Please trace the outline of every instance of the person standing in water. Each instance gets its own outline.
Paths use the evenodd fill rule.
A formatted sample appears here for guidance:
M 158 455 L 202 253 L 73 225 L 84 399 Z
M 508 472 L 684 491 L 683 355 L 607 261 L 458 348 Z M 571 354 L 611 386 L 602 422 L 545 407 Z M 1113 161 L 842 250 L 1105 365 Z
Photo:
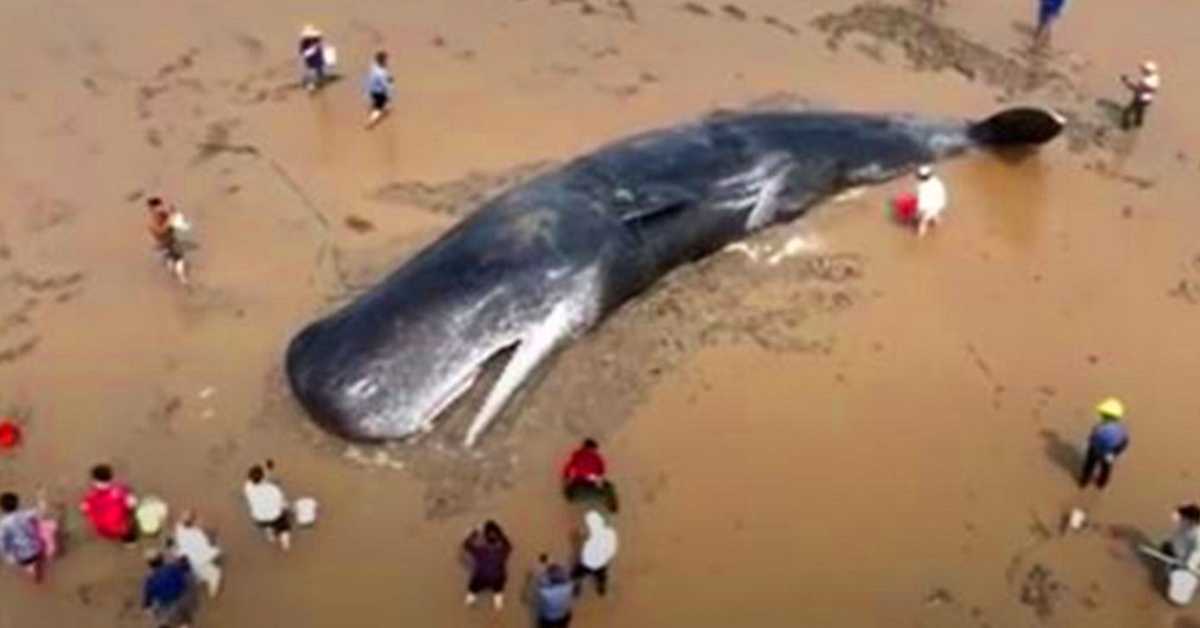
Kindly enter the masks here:
M 323 86 L 326 78 L 326 69 L 325 49 L 323 35 L 319 29 L 310 24 L 304 26 L 300 33 L 299 52 L 304 69 L 302 84 L 308 91 L 313 92 Z
M 512 551 L 512 545 L 500 526 L 495 521 L 487 520 L 481 528 L 472 530 L 464 542 L 463 548 L 471 562 L 471 571 L 465 603 L 469 606 L 474 605 L 480 592 L 489 591 L 493 593 L 493 605 L 496 610 L 502 610 L 504 603 L 504 592 L 507 580 L 507 563 Z
M 1128 431 L 1122 421 L 1125 411 L 1123 403 L 1115 398 L 1107 398 L 1099 404 L 1096 409 L 1100 416 L 1100 422 L 1091 431 L 1080 481 L 1081 488 L 1088 488 L 1095 474 L 1097 489 L 1104 489 L 1108 483 L 1113 466 L 1116 460 L 1128 447 L 1130 440 Z
M 380 51 L 375 54 L 373 63 L 367 75 L 366 90 L 371 108 L 366 126 L 369 129 L 376 125 L 389 110 L 393 88 L 393 78 L 387 66 L 388 56 L 386 52 Z
M 180 232 L 187 230 L 188 225 L 182 214 L 175 207 L 167 205 L 162 198 L 155 196 L 147 199 L 147 207 L 149 214 L 149 231 L 168 269 L 183 286 L 188 284 L 187 268 L 183 250 L 179 237 Z
M 944 184 L 934 173 L 933 167 L 927 164 L 919 167 L 917 171 L 918 182 L 916 187 L 917 207 L 917 235 L 922 238 L 930 227 L 940 224 L 942 214 L 947 204 L 947 192 Z
M 1153 102 L 1161 84 L 1161 79 L 1158 73 L 1158 65 L 1153 61 L 1145 61 L 1140 68 L 1141 76 L 1136 80 L 1132 79 L 1126 75 L 1121 76 L 1122 83 L 1132 92 L 1131 100 L 1122 113 L 1122 128 L 1128 130 L 1136 127 L 1140 128 L 1143 124 L 1146 111 Z

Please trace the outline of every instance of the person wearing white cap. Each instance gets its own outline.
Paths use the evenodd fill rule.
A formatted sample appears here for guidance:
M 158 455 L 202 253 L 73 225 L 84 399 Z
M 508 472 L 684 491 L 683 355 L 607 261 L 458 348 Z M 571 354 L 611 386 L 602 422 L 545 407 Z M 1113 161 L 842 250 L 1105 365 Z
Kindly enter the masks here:
M 930 226 L 938 224 L 947 203 L 947 193 L 944 184 L 935 174 L 931 165 L 926 164 L 919 167 L 917 173 L 918 184 L 916 188 L 917 206 L 917 230 L 918 236 L 923 236 Z
M 608 568 L 618 550 L 618 538 L 615 529 L 609 525 L 601 514 L 593 509 L 585 514 L 586 535 L 581 549 L 579 559 L 571 573 L 576 596 L 582 592 L 582 580 L 589 575 L 594 578 L 598 594 L 605 595 L 608 581 Z
M 1132 93 L 1131 101 L 1122 112 L 1122 128 L 1142 127 L 1146 110 L 1154 100 L 1157 92 L 1161 85 L 1161 80 L 1156 62 L 1147 60 L 1141 65 L 1139 78 L 1135 80 L 1126 75 L 1121 75 L 1121 80 Z
M 304 87 L 310 91 L 314 91 L 322 85 L 326 77 L 326 69 L 325 48 L 321 31 L 314 26 L 310 24 L 303 27 L 300 34 L 299 51 L 304 68 L 304 74 L 302 80 Z

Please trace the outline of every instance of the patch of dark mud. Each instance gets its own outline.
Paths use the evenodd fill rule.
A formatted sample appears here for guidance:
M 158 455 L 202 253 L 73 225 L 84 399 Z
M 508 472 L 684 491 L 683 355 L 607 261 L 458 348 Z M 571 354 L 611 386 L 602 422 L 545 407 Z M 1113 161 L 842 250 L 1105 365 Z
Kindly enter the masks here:
M 1039 619 L 1044 621 L 1053 617 L 1057 606 L 1068 592 L 1066 585 L 1057 580 L 1051 570 L 1039 563 L 1033 565 L 1027 573 L 1021 585 L 1019 598 L 1021 603 L 1032 608 Z
M 453 216 L 462 216 L 474 210 L 500 193 L 550 171 L 558 164 L 549 160 L 520 165 L 510 169 L 494 172 L 472 171 L 462 178 L 435 184 L 419 181 L 405 181 L 386 184 L 368 194 L 368 198 L 377 202 L 403 204 L 438 213 Z
M 694 15 L 708 17 L 712 15 L 712 11 L 703 5 L 695 2 L 687 2 L 681 5 L 680 4 L 680 9 Z
M 748 13 L 739 6 L 731 4 L 726 4 L 721 7 L 722 12 L 727 16 L 738 21 L 744 21 L 748 19 Z
M 1184 265 L 1184 275 L 1175 286 L 1168 291 L 1168 296 L 1190 305 L 1200 304 L 1200 252 Z
M 587 16 L 599 16 L 608 17 L 632 23 L 637 22 L 638 16 L 635 8 L 629 0 L 548 0 L 551 6 L 561 5 L 576 6 L 581 14 Z
M 795 36 L 799 35 L 799 29 L 795 26 L 773 15 L 767 15 L 762 18 L 763 23 L 768 26 L 784 32 L 790 35 Z
M 359 234 L 364 234 L 373 231 L 375 227 L 374 223 L 367 219 L 356 214 L 348 215 L 344 220 L 345 226 L 352 231 Z
M 955 71 L 969 80 L 977 80 L 1013 96 L 1046 88 L 1057 91 L 1064 96 L 1075 92 L 1070 78 L 1057 70 L 1023 62 L 1016 58 L 993 50 L 972 40 L 959 31 L 932 21 L 928 16 L 905 7 L 867 2 L 843 13 L 831 13 L 820 16 L 812 21 L 813 26 L 828 35 L 827 46 L 836 51 L 847 38 L 853 35 L 862 36 L 901 48 L 912 67 L 919 71 Z
M 229 154 L 257 156 L 261 153 L 256 146 L 249 144 L 240 144 L 232 142 L 232 132 L 241 123 L 239 118 L 228 118 L 211 122 L 206 128 L 205 135 L 202 141 L 196 143 L 196 152 L 191 161 L 193 166 L 209 161 L 221 155 Z

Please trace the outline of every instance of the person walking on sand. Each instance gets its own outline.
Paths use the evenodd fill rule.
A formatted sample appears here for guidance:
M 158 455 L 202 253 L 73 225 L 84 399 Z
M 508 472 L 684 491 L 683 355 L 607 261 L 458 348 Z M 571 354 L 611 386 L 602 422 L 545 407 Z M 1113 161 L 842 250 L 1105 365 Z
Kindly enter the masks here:
M 367 76 L 366 85 L 366 91 L 371 107 L 366 126 L 369 129 L 376 125 L 389 110 L 393 87 L 393 78 L 387 66 L 388 56 L 386 52 L 380 51 L 375 54 L 373 62 Z
M 300 33 L 299 52 L 304 70 L 302 78 L 302 85 L 311 93 L 323 86 L 326 78 L 327 64 L 325 46 L 322 32 L 313 25 L 309 24 L 303 27 Z
M 122 542 L 128 545 L 136 542 L 139 535 L 134 516 L 134 510 L 137 504 L 137 498 L 127 486 L 114 480 L 113 470 L 109 465 L 101 464 L 94 467 L 91 472 L 92 485 L 79 507 L 99 537 Z
M 221 552 L 198 522 L 194 510 L 186 510 L 174 529 L 173 538 L 176 551 L 179 555 L 187 559 L 189 566 L 196 578 L 206 586 L 210 597 L 215 597 L 219 594 L 222 572 L 218 562 Z
M 564 495 L 568 501 L 575 501 L 601 497 L 610 512 L 617 512 L 618 504 L 615 487 L 606 477 L 606 463 L 599 451 L 599 444 L 593 438 L 586 438 L 576 450 L 572 452 L 562 470 L 562 476 Z
M 186 558 L 180 557 L 168 560 L 160 551 L 154 550 L 148 556 L 148 564 L 150 571 L 143 583 L 142 608 L 160 628 L 186 628 L 191 625 L 196 608 L 196 598 L 193 578 Z
M 1034 42 L 1035 46 L 1041 46 L 1048 42 L 1050 37 L 1053 25 L 1059 18 L 1066 3 L 1066 0 L 1039 0 L 1038 22 L 1034 34 Z
M 488 520 L 479 528 L 471 530 L 463 544 L 463 548 L 471 562 L 471 571 L 465 603 L 469 606 L 474 605 L 480 592 L 489 591 L 493 593 L 493 605 L 496 610 L 502 610 L 504 603 L 504 592 L 507 580 L 507 563 L 512 551 L 512 545 L 500 526 L 492 520 Z
M 565 569 L 556 563 L 548 563 L 548 558 L 544 554 L 538 559 L 542 568 L 535 581 L 536 593 L 535 609 L 539 628 L 568 628 L 572 618 L 573 594 L 573 585 Z
M 39 513 L 33 508 L 21 509 L 18 495 L 11 492 L 0 493 L 0 553 L 9 564 L 20 567 L 36 582 L 40 582 L 43 576 L 46 552 L 39 530 Z
M 916 187 L 917 207 L 917 235 L 922 238 L 930 227 L 940 224 L 942 214 L 947 204 L 947 191 L 941 179 L 934 174 L 933 166 L 927 164 L 919 167 L 917 171 L 918 182 Z
M 1102 489 L 1107 486 L 1115 460 L 1126 450 L 1130 441 L 1128 431 L 1123 422 L 1125 411 L 1123 403 L 1118 399 L 1110 397 L 1102 401 L 1096 408 L 1101 420 L 1093 429 L 1090 434 L 1080 481 L 1081 488 L 1088 488 L 1095 474 L 1097 488 Z
M 597 593 L 602 596 L 607 592 L 609 565 L 616 555 L 618 547 L 618 538 L 615 529 L 610 526 L 599 512 L 593 510 L 587 512 L 584 519 L 586 528 L 586 533 L 577 562 L 571 574 L 574 585 L 574 595 L 581 595 L 583 578 L 592 577 L 596 585 Z
M 273 462 L 268 460 L 264 466 L 255 465 L 249 469 L 243 491 L 252 518 L 256 525 L 265 531 L 268 541 L 279 544 L 284 551 L 290 549 L 291 527 L 291 518 L 287 500 L 282 490 L 278 485 L 267 478 L 266 470 L 274 470 Z
M 1153 102 L 1161 84 L 1161 80 L 1156 62 L 1147 60 L 1141 65 L 1139 78 L 1135 80 L 1126 75 L 1121 76 L 1122 83 L 1132 92 L 1130 102 L 1122 112 L 1121 122 L 1123 129 L 1128 130 L 1135 127 L 1140 128 L 1143 124 L 1146 111 Z
M 180 237 L 180 233 L 189 229 L 189 225 L 181 212 L 172 206 L 168 206 L 160 197 L 154 196 L 147 200 L 149 219 L 148 229 L 168 269 L 183 286 L 188 284 L 187 267 Z

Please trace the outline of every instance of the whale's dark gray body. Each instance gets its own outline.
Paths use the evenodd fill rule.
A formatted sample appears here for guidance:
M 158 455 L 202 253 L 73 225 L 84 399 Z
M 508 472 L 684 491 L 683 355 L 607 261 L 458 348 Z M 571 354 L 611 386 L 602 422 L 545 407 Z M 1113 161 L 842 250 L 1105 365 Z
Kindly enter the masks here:
M 705 255 L 770 224 L 792 219 L 825 197 L 847 187 L 883 181 L 921 164 L 981 146 L 1041 144 L 1060 133 L 1063 119 L 1049 111 L 1024 108 L 1008 110 L 981 122 L 931 121 L 913 117 L 811 112 L 764 112 L 716 115 L 695 123 L 639 135 L 608 146 L 509 191 L 488 202 L 351 304 L 302 330 L 287 347 L 286 370 L 295 395 L 317 422 L 348 438 L 364 440 L 398 439 L 425 429 L 474 382 L 485 362 L 505 349 L 515 349 L 467 433 L 471 445 L 540 362 L 569 339 L 585 331 L 675 267 Z

